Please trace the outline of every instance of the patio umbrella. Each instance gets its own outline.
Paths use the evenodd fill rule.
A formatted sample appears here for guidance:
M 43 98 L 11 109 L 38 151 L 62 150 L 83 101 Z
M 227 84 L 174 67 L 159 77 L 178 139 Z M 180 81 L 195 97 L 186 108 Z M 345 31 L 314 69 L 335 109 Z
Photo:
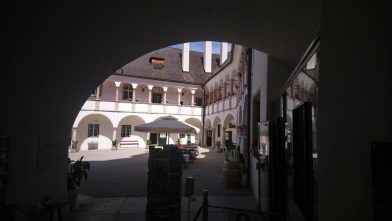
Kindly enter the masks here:
M 167 134 L 174 133 L 193 133 L 195 130 L 195 128 L 187 124 L 183 123 L 179 121 L 175 118 L 171 116 L 167 116 L 155 121 L 135 126 L 135 131 L 143 132 L 162 133 L 166 133 L 166 137 L 167 139 Z
M 185 122 L 181 122 L 189 126 L 194 128 L 194 132 L 199 133 L 200 132 L 200 128 L 197 127 Z

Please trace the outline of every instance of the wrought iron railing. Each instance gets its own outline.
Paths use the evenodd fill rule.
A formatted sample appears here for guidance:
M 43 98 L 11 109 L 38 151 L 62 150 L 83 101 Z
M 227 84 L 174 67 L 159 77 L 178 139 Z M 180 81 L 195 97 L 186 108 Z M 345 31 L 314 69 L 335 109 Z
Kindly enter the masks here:
M 210 208 L 223 209 L 231 211 L 235 211 L 239 212 L 236 218 L 236 220 L 242 220 L 242 218 L 248 221 L 252 220 L 251 219 L 248 214 L 250 213 L 253 214 L 257 214 L 264 218 L 264 220 L 271 220 L 269 219 L 274 218 L 273 220 L 285 221 L 285 217 L 282 214 L 274 212 L 263 212 L 254 210 L 242 209 L 231 207 L 215 205 L 210 204 L 208 201 L 208 190 L 204 190 L 203 193 L 203 202 L 202 204 L 195 215 L 195 216 L 192 221 L 197 221 L 201 213 L 202 215 L 202 221 L 208 221 L 209 209 Z

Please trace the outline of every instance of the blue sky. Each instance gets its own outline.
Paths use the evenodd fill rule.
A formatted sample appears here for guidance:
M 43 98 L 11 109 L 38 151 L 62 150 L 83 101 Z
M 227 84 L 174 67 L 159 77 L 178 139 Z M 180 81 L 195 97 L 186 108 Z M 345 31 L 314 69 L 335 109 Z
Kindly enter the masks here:
M 190 42 L 190 50 L 195 51 L 204 52 L 204 41 L 200 42 Z M 220 42 L 217 42 L 213 41 L 212 44 L 212 53 L 215 54 L 219 54 L 220 52 Z M 182 44 L 176 44 L 176 45 L 169 46 L 175 48 L 181 48 L 182 50 Z M 230 52 L 231 50 L 231 45 L 230 42 L 228 47 Z

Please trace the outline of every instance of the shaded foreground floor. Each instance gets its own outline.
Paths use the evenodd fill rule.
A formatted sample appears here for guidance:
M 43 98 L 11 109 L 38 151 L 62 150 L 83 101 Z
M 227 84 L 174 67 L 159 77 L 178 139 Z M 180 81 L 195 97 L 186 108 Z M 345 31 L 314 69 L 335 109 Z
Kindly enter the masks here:
M 77 205 L 76 211 L 70 214 L 67 220 L 100 220 L 104 221 L 121 220 L 145 220 L 146 195 L 147 191 L 147 172 L 148 150 L 142 149 L 126 149 L 117 151 L 100 151 L 96 150 L 92 151 L 85 151 L 69 154 L 70 158 L 74 160 L 80 156 L 84 156 L 84 160 L 92 162 L 88 180 L 81 184 L 80 193 Z M 183 185 L 187 176 L 191 176 L 197 179 L 195 183 L 196 202 L 191 202 L 191 217 L 193 218 L 196 212 L 202 203 L 202 193 L 205 188 L 209 191 L 209 201 L 214 204 L 246 209 L 256 210 L 257 203 L 251 192 L 250 188 L 228 189 L 224 187 L 223 178 L 223 167 L 224 153 L 217 153 L 203 148 L 198 159 L 191 163 L 188 168 L 183 169 Z M 210 209 L 210 220 L 236 220 L 228 218 L 236 215 L 221 209 Z M 188 198 L 183 198 L 182 203 L 182 220 L 187 220 L 188 204 Z
M 73 161 L 83 155 L 85 161 L 90 161 L 91 167 L 87 181 L 83 181 L 79 190 L 80 193 L 94 197 L 145 197 L 147 192 L 147 176 L 148 150 L 144 149 L 121 149 L 117 151 L 105 150 L 96 150 L 84 151 L 68 154 Z M 237 195 L 252 195 L 250 188 L 230 189 L 225 188 L 223 182 L 223 169 L 224 153 L 219 153 L 202 148 L 200 152 L 199 158 L 192 163 L 190 163 L 188 168 L 183 169 L 183 184 L 187 176 L 191 176 L 196 179 L 195 186 L 195 191 L 196 195 L 202 195 L 203 190 L 206 188 L 211 196 Z
M 147 201 L 145 197 L 131 198 L 93 198 L 81 195 L 78 201 L 78 206 L 77 210 L 69 215 L 68 220 L 77 221 L 120 221 L 131 220 L 140 221 L 145 220 L 145 206 Z M 239 208 L 256 210 L 257 201 L 251 196 L 211 196 L 209 199 L 210 204 L 232 207 Z M 209 220 L 235 220 L 235 218 L 238 214 L 238 212 L 229 212 L 225 210 L 211 208 L 209 211 Z M 202 197 L 198 196 L 195 202 L 191 202 L 190 213 L 191 221 L 202 204 Z M 182 197 L 182 207 L 181 220 L 188 220 L 188 198 Z M 251 215 L 251 220 L 257 220 L 261 221 L 265 219 L 260 216 Z M 202 220 L 200 215 L 198 220 Z

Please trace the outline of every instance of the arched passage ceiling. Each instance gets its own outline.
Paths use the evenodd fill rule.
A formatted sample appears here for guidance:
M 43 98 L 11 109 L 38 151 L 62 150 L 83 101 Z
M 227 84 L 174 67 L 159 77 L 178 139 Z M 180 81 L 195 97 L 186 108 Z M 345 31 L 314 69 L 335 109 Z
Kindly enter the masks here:
M 320 24 L 320 1 L 285 2 L 285 4 L 273 1 L 238 2 L 234 4 L 218 1 L 199 1 L 195 4 L 172 3 L 165 1 L 130 1 L 126 2 L 90 1 L 81 2 L 77 1 L 57 3 L 15 3 L 7 8 L 6 20 L 11 22 L 5 27 L 7 51 L 6 67 L 11 75 L 6 76 L 5 82 L 21 82 L 16 85 L 6 85 L 3 94 L 7 97 L 24 97 L 26 90 L 34 92 L 34 96 L 39 99 L 25 100 L 22 106 L 12 99 L 6 99 L 6 106 L 11 108 L 8 113 L 19 114 L 11 109 L 27 106 L 36 108 L 22 120 L 32 121 L 38 112 L 49 118 L 61 117 L 67 123 L 72 121 L 90 92 L 116 69 L 146 53 L 172 44 L 190 41 L 210 40 L 223 41 L 241 44 L 263 51 L 289 67 L 294 67 L 319 28 Z M 53 121 L 48 123 L 48 127 L 58 125 Z M 58 108 L 59 103 L 68 109 Z M 44 114 L 48 110 L 52 112 L 48 115 Z
M 56 43 L 52 46 L 65 46 L 65 53 L 69 55 L 80 53 L 93 60 L 103 56 L 109 61 L 114 58 L 121 66 L 146 53 L 173 44 L 186 41 L 211 40 L 217 40 L 243 44 L 256 48 L 288 64 L 295 65 L 320 26 L 320 1 L 283 2 L 270 1 L 238 2 L 231 4 L 222 1 L 201 1 L 190 5 L 175 3 L 148 1 L 137 2 L 133 1 L 126 2 L 86 1 L 82 3 L 77 1 L 63 5 L 30 5 L 23 6 L 23 10 L 15 10 L 15 16 L 22 18 L 22 23 L 31 27 L 25 38 L 38 37 L 48 43 Z M 111 66 L 108 71 L 113 71 Z

